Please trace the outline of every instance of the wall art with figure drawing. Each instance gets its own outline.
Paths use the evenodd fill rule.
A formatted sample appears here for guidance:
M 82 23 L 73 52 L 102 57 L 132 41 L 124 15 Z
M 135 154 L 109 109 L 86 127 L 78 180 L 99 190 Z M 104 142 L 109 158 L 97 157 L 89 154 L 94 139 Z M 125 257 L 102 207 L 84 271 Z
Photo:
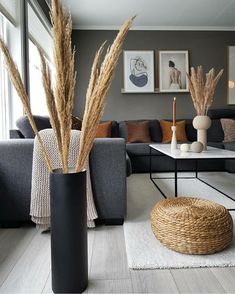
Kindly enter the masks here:
M 154 50 L 144 51 L 134 51 L 126 50 L 123 52 L 124 62 L 124 92 L 135 93 L 148 93 L 154 92 Z
M 159 92 L 189 92 L 188 86 L 188 82 L 186 74 L 189 70 L 188 51 L 187 50 L 183 51 L 159 51 Z

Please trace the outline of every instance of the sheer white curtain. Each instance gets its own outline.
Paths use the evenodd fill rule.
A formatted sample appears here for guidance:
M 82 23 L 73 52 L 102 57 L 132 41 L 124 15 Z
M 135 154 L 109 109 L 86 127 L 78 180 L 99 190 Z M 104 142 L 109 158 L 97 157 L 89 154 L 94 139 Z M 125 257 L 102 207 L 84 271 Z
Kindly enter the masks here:
M 10 124 L 9 115 L 9 88 L 8 78 L 6 70 L 4 66 L 4 63 L 2 54 L 0 52 L 0 139 L 7 139 L 9 136 L 9 122 Z M 0 13 L 0 35 L 5 41 L 6 39 L 6 20 Z
M 48 113 L 43 85 L 42 83 L 41 70 L 41 64 L 40 57 L 38 52 L 37 47 L 41 48 L 46 58 L 49 63 L 53 60 L 53 42 L 51 32 L 51 27 L 48 21 L 38 5 L 37 6 L 35 1 L 29 0 L 28 3 L 28 21 L 29 43 L 29 70 L 30 92 L 30 97 L 31 107 L 33 114 L 38 115 L 48 115 Z

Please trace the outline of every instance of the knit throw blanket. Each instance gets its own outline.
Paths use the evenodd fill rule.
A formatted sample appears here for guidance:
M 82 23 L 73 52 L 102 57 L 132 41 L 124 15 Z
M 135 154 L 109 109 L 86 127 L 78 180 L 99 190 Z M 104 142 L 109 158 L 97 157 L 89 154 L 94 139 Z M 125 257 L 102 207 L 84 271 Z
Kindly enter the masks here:
M 32 176 L 31 199 L 31 204 L 30 213 L 32 221 L 36 223 L 36 224 L 39 229 L 46 230 L 50 228 L 50 200 L 49 177 L 49 173 L 42 151 L 38 142 L 37 138 L 35 138 L 34 143 L 33 159 Z M 58 150 L 53 130 L 51 129 L 47 129 L 39 132 L 46 150 L 51 162 L 53 169 L 61 168 L 60 159 Z M 88 227 L 94 227 L 94 221 L 97 217 L 97 213 L 94 202 L 93 197 L 91 185 L 89 165 L 87 163 L 85 168 L 87 172 L 87 223 Z M 71 133 L 71 137 L 69 157 L 69 168 L 75 168 L 75 166 L 79 148 L 80 131 L 72 130 Z

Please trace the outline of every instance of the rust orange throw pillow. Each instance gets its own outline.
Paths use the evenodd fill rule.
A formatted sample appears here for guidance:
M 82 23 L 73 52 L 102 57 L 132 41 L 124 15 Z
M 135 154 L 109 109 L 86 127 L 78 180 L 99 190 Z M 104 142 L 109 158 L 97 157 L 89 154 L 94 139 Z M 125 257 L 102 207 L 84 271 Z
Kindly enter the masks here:
M 145 121 L 141 122 L 126 122 L 127 132 L 127 142 L 129 143 L 133 143 L 137 142 L 142 143 L 146 143 L 151 142 L 151 140 L 149 130 L 149 123 L 148 121 Z
M 171 142 L 172 134 L 171 125 L 172 127 L 173 123 L 172 121 L 168 121 L 162 120 L 161 119 L 160 124 L 162 131 L 163 136 L 162 143 L 169 143 Z M 184 120 L 176 122 L 177 129 L 176 127 L 176 137 L 178 142 L 186 142 L 188 141 L 185 130 L 185 120 Z
M 107 138 L 111 137 L 111 126 L 112 122 L 111 121 L 107 121 L 109 122 L 100 123 L 98 126 L 96 134 L 96 138 Z

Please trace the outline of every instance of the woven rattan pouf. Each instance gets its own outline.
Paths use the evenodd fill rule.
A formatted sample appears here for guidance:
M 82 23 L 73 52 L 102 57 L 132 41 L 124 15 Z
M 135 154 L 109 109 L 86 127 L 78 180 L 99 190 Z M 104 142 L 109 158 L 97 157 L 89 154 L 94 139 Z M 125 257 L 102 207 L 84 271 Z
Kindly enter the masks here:
M 231 243 L 233 235 L 233 221 L 231 216 L 225 207 L 214 202 L 203 199 L 182 197 L 165 199 L 157 203 L 151 211 L 151 224 L 153 232 L 156 237 L 162 244 L 175 251 L 187 254 L 211 254 L 222 250 L 228 246 Z

